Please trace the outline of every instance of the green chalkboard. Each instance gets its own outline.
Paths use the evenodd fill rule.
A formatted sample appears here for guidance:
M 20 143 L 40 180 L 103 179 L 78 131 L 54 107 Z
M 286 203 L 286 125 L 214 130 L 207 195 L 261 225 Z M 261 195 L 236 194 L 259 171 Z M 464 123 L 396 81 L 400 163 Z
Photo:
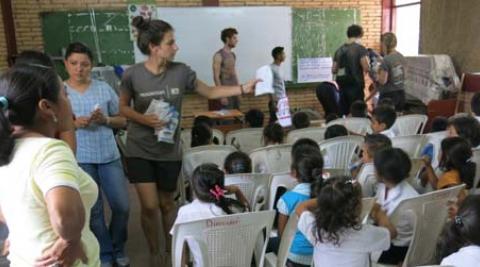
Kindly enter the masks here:
M 360 12 L 356 9 L 293 9 L 292 16 L 293 27 L 292 32 L 292 74 L 295 81 L 297 77 L 297 58 L 320 57 L 333 57 L 334 53 L 347 38 L 346 31 L 349 26 L 360 21 Z
M 128 18 L 126 11 L 100 11 L 88 10 L 90 11 L 66 12 L 56 12 L 42 13 L 42 29 L 45 51 L 56 59 L 60 60 L 63 56 L 63 52 L 69 43 L 76 41 L 84 42 L 94 53 L 96 64 L 101 63 L 107 65 L 130 64 L 134 63 L 133 43 L 130 39 L 129 31 Z M 61 63 L 58 63 L 59 72 L 63 74 Z

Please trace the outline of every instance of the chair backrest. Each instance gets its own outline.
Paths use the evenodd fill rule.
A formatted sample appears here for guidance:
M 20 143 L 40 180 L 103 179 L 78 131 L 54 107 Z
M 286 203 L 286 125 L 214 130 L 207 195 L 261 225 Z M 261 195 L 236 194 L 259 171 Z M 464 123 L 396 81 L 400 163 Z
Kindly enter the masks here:
M 392 126 L 396 132 L 398 136 L 400 136 L 422 134 L 425 126 L 428 119 L 428 116 L 419 114 L 414 114 L 410 115 L 406 115 L 397 117 L 397 118 L 393 126 Z
M 215 267 L 218 266 L 251 266 L 251 262 L 257 238 L 262 238 L 264 241 L 258 266 L 263 266 L 266 247 L 269 235 L 263 233 L 270 233 L 276 211 L 263 211 L 256 212 L 228 215 L 178 224 L 174 225 L 172 243 L 172 266 L 177 267 L 181 267 L 182 252 L 184 244 L 187 240 L 189 244 L 195 243 L 198 247 L 201 254 L 201 259 L 194 259 L 203 266 Z
M 249 201 L 252 211 L 258 211 L 266 204 L 268 196 L 269 191 L 269 187 L 271 176 L 270 174 L 231 174 L 225 176 L 225 185 L 234 185 L 238 186 L 244 195 Z
M 420 158 L 412 158 L 411 161 L 411 168 L 407 181 L 417 192 L 421 193 L 425 191 L 425 188 L 421 185 L 420 180 L 419 178 L 418 180 L 418 176 L 421 170 L 424 166 L 423 160 Z
M 326 129 L 325 127 L 308 127 L 310 128 L 306 128 L 294 130 L 290 131 L 287 136 L 287 143 L 291 144 L 295 143 L 298 139 L 304 138 L 308 138 L 313 140 L 317 142 L 320 142 L 324 140 L 324 136 Z
M 192 174 L 194 169 L 198 166 L 204 163 L 213 163 L 217 165 L 221 168 L 223 167 L 225 158 L 232 152 L 236 151 L 235 147 L 230 146 L 218 145 L 209 145 L 205 146 L 202 146 L 191 148 L 183 153 L 182 168 L 182 172 L 185 178 L 189 178 Z
M 269 196 L 268 207 L 269 210 L 273 210 L 275 206 L 275 200 L 277 192 L 280 188 L 285 188 L 286 190 L 290 190 L 298 184 L 297 180 L 291 176 L 290 172 L 285 172 L 281 173 L 276 173 L 272 174 L 272 178 L 271 179 Z
M 287 144 L 288 145 L 274 145 L 256 149 L 250 152 L 250 158 L 252 159 L 253 173 L 270 173 L 285 172 L 290 171 L 291 161 L 291 145 Z
M 294 237 L 297 230 L 298 220 L 299 220 L 298 216 L 294 213 L 290 215 L 287 223 L 282 234 L 277 254 L 277 262 L 276 266 L 285 266 L 291 246 L 293 242 Z
M 390 217 L 391 222 L 395 225 L 401 220 L 410 219 L 414 224 L 413 233 L 404 233 L 409 235 L 413 234 L 406 257 L 403 264 L 403 267 L 434 263 L 435 245 L 447 219 L 448 211 L 448 205 L 449 201 L 456 199 L 460 191 L 464 189 L 465 185 L 456 186 L 423 194 L 416 197 L 401 201 Z
M 353 161 L 360 151 L 360 148 L 364 141 L 364 138 L 360 136 L 342 136 L 340 137 L 332 138 L 319 143 L 320 149 L 324 158 L 328 158 L 329 168 L 348 169 L 349 164 Z
M 180 138 L 181 144 L 183 151 L 185 151 L 190 148 L 191 148 L 191 128 L 186 128 L 188 129 L 183 129 L 180 134 Z M 212 129 L 212 138 L 217 138 L 219 142 L 219 145 L 223 145 L 224 143 L 224 135 L 220 130 L 216 129 Z
M 362 223 L 364 223 L 366 222 L 371 211 L 375 203 L 375 198 L 373 197 L 365 197 L 363 198 L 362 199 L 362 210 L 360 216 Z
M 371 121 L 367 118 L 361 118 L 351 117 L 349 118 L 342 118 L 334 120 L 328 123 L 327 126 L 328 127 L 332 125 L 342 125 L 346 127 L 349 131 L 359 134 L 363 134 L 370 133 L 371 131 L 370 124 L 371 126 Z
M 427 143 L 433 145 L 433 156 L 431 160 L 431 164 L 433 168 L 434 168 L 438 167 L 439 163 L 438 156 L 440 154 L 441 148 L 441 141 L 445 138 L 447 137 L 447 131 L 442 131 L 438 132 L 430 133 L 426 134 L 427 139 Z
M 424 135 L 409 135 L 407 136 L 398 136 L 394 137 L 391 139 L 393 147 L 400 148 L 408 154 L 410 158 L 419 158 L 423 148 L 427 142 L 428 138 Z
M 246 129 L 241 129 L 233 131 L 228 132 L 226 136 L 226 144 L 234 146 L 241 151 L 248 153 L 253 150 L 259 148 L 263 146 L 262 140 L 263 136 L 263 128 L 244 128 Z
M 480 148 L 475 148 L 472 150 L 473 154 L 472 159 L 476 164 L 476 168 L 474 181 L 473 186 L 470 191 L 471 194 L 480 194 L 480 189 L 476 187 L 478 187 L 480 182 Z
M 356 179 L 361 186 L 362 188 L 362 193 L 364 197 L 371 197 L 375 196 L 376 191 L 376 187 L 377 181 L 375 175 L 375 169 L 373 163 L 364 163 L 362 167 L 360 169 L 356 177 Z

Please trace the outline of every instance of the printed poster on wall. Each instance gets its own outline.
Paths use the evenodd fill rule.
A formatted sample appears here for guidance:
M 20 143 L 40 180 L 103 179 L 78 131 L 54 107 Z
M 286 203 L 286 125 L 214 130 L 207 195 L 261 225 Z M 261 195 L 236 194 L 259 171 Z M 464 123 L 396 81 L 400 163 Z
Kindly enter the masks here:
M 297 61 L 297 76 L 298 74 L 297 81 L 299 83 L 318 82 L 327 81 L 331 81 L 332 77 L 331 68 L 332 70 L 333 61 L 331 57 L 318 57 L 316 58 L 299 58 Z
M 137 30 L 132 26 L 131 25 L 133 18 L 137 16 L 141 16 L 147 19 L 152 18 L 156 18 L 156 11 L 157 9 L 155 5 L 141 4 L 131 4 L 129 5 L 128 6 L 128 14 L 130 30 L 130 37 L 132 41 L 135 41 L 137 37 Z

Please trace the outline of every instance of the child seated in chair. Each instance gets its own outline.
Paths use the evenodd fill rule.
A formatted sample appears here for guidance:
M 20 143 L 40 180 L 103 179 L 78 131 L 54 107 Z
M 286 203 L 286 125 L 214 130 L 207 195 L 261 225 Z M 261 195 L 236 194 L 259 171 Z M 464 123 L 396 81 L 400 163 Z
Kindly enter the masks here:
M 324 139 L 326 140 L 331 139 L 337 137 L 346 136 L 349 134 L 347 129 L 345 126 L 341 125 L 330 125 L 326 130 L 324 134 Z M 328 151 L 321 151 L 323 156 L 324 162 L 324 167 L 327 168 L 332 168 L 333 164 L 327 152 Z
M 388 106 L 384 105 L 380 105 L 374 109 L 372 113 L 371 126 L 373 133 L 377 133 L 382 134 L 390 138 L 397 136 L 396 130 L 392 127 L 396 120 L 396 113 L 394 109 Z
M 353 102 L 350 108 L 350 117 L 361 118 L 369 118 L 368 113 L 368 109 L 367 104 L 363 101 L 361 100 L 357 100 Z
M 370 266 L 370 253 L 389 249 L 390 240 L 396 236 L 396 230 L 382 210 L 377 208 L 371 212 L 371 217 L 378 226 L 363 224 L 360 215 L 362 211 L 362 196 L 361 187 L 355 180 L 345 176 L 335 176 L 325 181 L 322 187 L 317 189 L 317 197 L 299 205 L 296 212 L 300 217 L 298 224 L 298 229 L 314 247 L 313 259 L 316 267 L 344 266 L 353 267 L 365 267 Z
M 480 124 L 478 120 L 471 116 L 465 115 L 456 115 L 458 116 L 453 116 L 449 118 L 447 129 L 447 136 L 450 137 L 460 136 L 468 140 L 473 148 L 477 148 L 480 147 Z
M 278 234 L 280 239 L 290 216 L 295 213 L 296 205 L 315 196 L 315 188 L 320 187 L 323 181 L 322 176 L 323 164 L 323 160 L 320 152 L 313 148 L 308 148 L 303 151 L 297 150 L 292 160 L 291 174 L 299 183 L 291 190 L 282 195 L 277 203 L 277 210 L 279 214 L 278 219 Z M 297 230 L 295 234 L 288 258 L 287 262 L 287 266 L 296 266 L 301 267 L 310 265 L 312 261 L 313 248 L 304 235 Z
M 376 152 L 374 158 L 374 164 L 378 181 L 376 196 L 376 203 L 373 210 L 379 209 L 383 210 L 390 217 L 402 201 L 406 199 L 417 197 L 418 193 L 407 181 L 411 168 L 411 163 L 407 154 L 402 150 L 398 148 L 388 148 Z M 414 224 L 413 219 L 409 216 L 400 216 L 401 218 L 395 225 L 397 232 L 397 236 L 392 239 L 390 249 L 383 252 L 378 260 L 379 263 L 396 265 L 402 263 L 406 255 L 410 241 L 411 241 Z
M 245 115 L 245 120 L 247 129 L 248 128 L 262 128 L 264 123 L 264 113 L 261 111 L 257 109 L 250 109 Z
M 301 111 L 294 113 L 292 120 L 293 128 L 295 129 L 299 129 L 308 128 L 310 125 L 310 119 L 307 113 Z
M 225 160 L 224 165 L 224 169 L 226 174 L 235 174 L 252 173 L 252 162 L 250 158 L 246 153 L 239 151 L 235 151 L 228 155 Z
M 364 144 L 362 145 L 361 158 L 358 162 L 354 163 L 350 170 L 352 174 L 352 177 L 355 177 L 362 187 L 362 192 L 364 197 L 374 197 L 376 193 L 377 181 L 375 176 L 375 172 L 373 162 L 374 157 L 377 152 L 383 149 L 389 148 L 393 147 L 392 146 L 391 140 L 383 134 L 367 134 L 364 140 Z M 362 177 L 358 177 L 361 171 Z
M 277 123 L 272 123 L 265 126 L 265 127 L 263 131 L 263 141 L 265 146 L 275 145 L 282 144 L 284 141 L 284 132 L 282 127 Z
M 216 165 L 207 163 L 199 166 L 194 170 L 191 181 L 195 198 L 191 203 L 180 207 L 174 225 L 197 220 L 204 219 L 247 211 L 249 206 L 248 201 L 238 187 L 234 186 L 224 186 L 225 175 Z M 197 246 L 188 242 L 188 245 L 192 254 L 194 261 L 199 259 L 201 254 L 196 248 Z M 235 194 L 236 200 L 226 197 L 227 194 Z M 186 263 L 187 255 L 185 255 L 181 262 Z M 197 261 L 193 266 L 202 266 Z M 174 235 L 173 228 L 169 234 Z
M 212 130 L 207 124 L 203 123 L 199 123 L 195 125 L 194 125 L 191 131 L 191 147 L 193 148 L 199 146 L 203 146 L 212 144 L 213 139 L 212 138 Z

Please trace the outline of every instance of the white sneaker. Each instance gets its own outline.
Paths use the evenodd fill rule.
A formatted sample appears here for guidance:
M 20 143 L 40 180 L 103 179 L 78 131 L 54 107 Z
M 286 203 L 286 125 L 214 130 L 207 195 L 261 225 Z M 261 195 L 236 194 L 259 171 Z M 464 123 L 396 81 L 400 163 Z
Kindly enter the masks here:
M 123 257 L 116 258 L 115 260 L 117 267 L 126 267 L 130 266 L 130 260 L 127 256 L 123 256 Z

